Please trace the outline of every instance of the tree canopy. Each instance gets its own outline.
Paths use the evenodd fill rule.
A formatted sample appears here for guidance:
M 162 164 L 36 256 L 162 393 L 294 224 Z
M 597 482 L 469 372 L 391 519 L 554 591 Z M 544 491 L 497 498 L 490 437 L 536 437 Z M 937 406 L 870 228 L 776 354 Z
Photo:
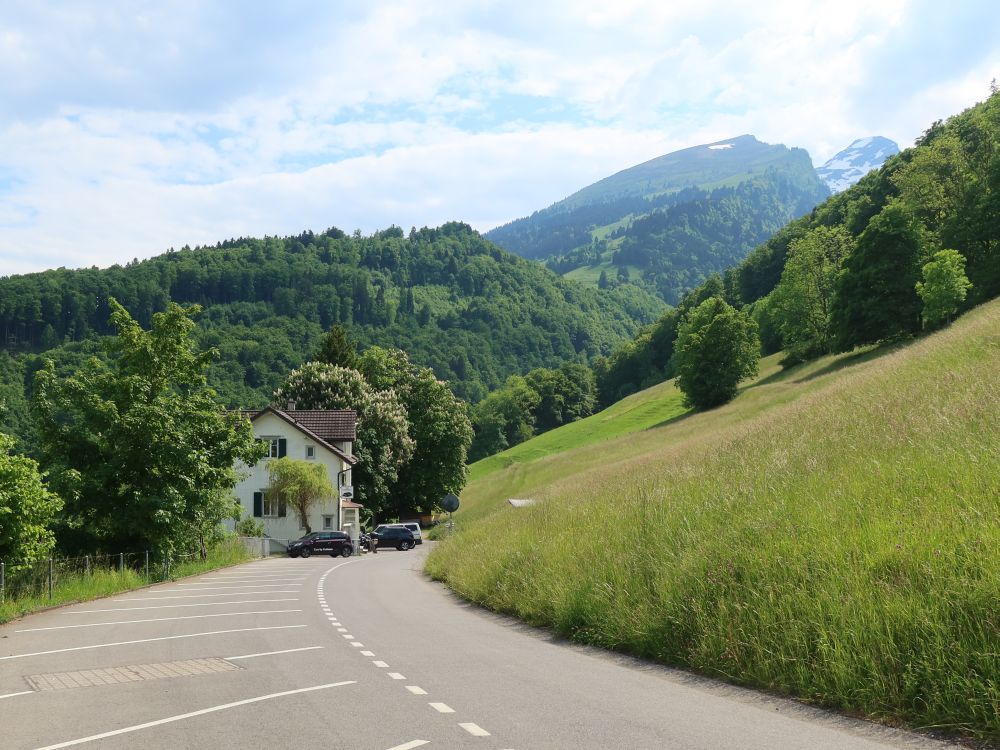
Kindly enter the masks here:
M 301 526 L 305 528 L 307 534 L 312 531 L 309 521 L 309 513 L 318 502 L 335 499 L 337 491 L 333 486 L 323 465 L 313 462 L 286 457 L 269 460 L 267 466 L 269 477 L 269 492 L 280 502 L 291 506 L 298 515 Z
M 49 556 L 55 545 L 55 536 L 51 529 L 53 519 L 62 506 L 62 500 L 46 488 L 36 462 L 29 458 L 11 453 L 15 441 L 10 437 L 0 433 L 0 559 L 12 570 L 32 561 Z
M 49 473 L 50 485 L 65 502 L 59 530 L 62 546 L 71 549 L 169 549 L 193 543 L 232 514 L 237 460 L 251 466 L 261 457 L 263 448 L 255 441 L 250 423 L 226 414 L 206 381 L 206 371 L 216 352 L 199 350 L 192 337 L 198 307 L 184 308 L 173 303 L 153 317 L 151 330 L 145 331 L 114 298 L 108 302 L 117 336 L 107 339 L 107 359 L 89 358 L 74 374 L 60 375 L 50 360 L 36 376 L 34 401 L 43 467 Z

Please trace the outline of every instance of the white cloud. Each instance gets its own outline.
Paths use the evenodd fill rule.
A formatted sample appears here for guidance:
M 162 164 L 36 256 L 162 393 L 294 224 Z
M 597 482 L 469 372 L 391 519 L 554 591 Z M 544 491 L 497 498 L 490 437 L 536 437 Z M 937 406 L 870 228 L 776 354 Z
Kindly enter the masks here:
M 677 148 L 751 133 L 766 141 L 806 147 L 818 164 L 858 137 L 883 133 L 906 145 L 928 125 L 980 99 L 1000 64 L 1000 51 L 987 33 L 978 35 L 947 64 L 908 76 L 905 55 L 927 57 L 923 9 L 916 0 L 758 3 L 565 0 L 468 5 L 457 0 L 432 4 L 387 0 L 362 5 L 300 1 L 248 9 L 223 2 L 130 4 L 123 1 L 64 8 L 16 2 L 0 13 L 0 219 L 0 275 L 56 265 L 106 264 L 154 254 L 174 245 L 210 243 L 233 236 L 289 233 L 332 226 L 369 231 L 394 223 L 407 227 L 465 219 L 482 230 L 542 207 L 605 175 Z M 999 14 L 983 2 L 981 22 Z M 889 66 L 895 78 L 888 84 L 878 77 Z

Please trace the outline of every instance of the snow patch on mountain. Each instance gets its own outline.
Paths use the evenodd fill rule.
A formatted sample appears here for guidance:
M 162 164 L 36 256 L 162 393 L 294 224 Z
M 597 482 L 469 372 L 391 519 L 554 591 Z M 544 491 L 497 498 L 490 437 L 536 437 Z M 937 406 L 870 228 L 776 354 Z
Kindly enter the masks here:
M 873 169 L 877 169 L 891 156 L 899 152 L 899 148 L 895 141 L 879 136 L 856 139 L 851 145 L 834 156 L 821 167 L 816 169 L 817 174 L 827 185 L 833 193 L 839 193 L 858 182 L 863 176 Z
M 734 143 L 728 143 L 724 144 L 715 144 L 707 147 L 711 150 L 719 150 L 730 149 L 734 147 Z

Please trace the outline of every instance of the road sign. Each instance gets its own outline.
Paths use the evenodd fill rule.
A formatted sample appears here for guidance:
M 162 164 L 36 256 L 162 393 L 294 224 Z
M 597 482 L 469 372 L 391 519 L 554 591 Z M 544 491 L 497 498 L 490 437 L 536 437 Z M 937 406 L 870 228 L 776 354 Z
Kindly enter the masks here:
M 456 511 L 460 504 L 459 498 L 453 494 L 449 493 L 441 501 L 442 508 L 449 513 Z
M 340 498 L 343 500 L 353 500 L 354 493 L 353 486 L 349 485 L 345 485 L 340 488 Z

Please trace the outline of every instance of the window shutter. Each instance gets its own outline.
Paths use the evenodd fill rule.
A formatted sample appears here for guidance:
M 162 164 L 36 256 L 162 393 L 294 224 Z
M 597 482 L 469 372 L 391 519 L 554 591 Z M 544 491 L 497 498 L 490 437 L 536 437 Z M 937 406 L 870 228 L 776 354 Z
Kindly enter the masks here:
M 253 516 L 259 518 L 263 517 L 263 492 L 253 492 Z
M 278 443 L 278 457 L 285 457 L 287 449 L 287 440 L 283 438 L 279 438 Z
M 278 517 L 287 517 L 287 503 L 284 496 L 280 496 L 278 502 Z

